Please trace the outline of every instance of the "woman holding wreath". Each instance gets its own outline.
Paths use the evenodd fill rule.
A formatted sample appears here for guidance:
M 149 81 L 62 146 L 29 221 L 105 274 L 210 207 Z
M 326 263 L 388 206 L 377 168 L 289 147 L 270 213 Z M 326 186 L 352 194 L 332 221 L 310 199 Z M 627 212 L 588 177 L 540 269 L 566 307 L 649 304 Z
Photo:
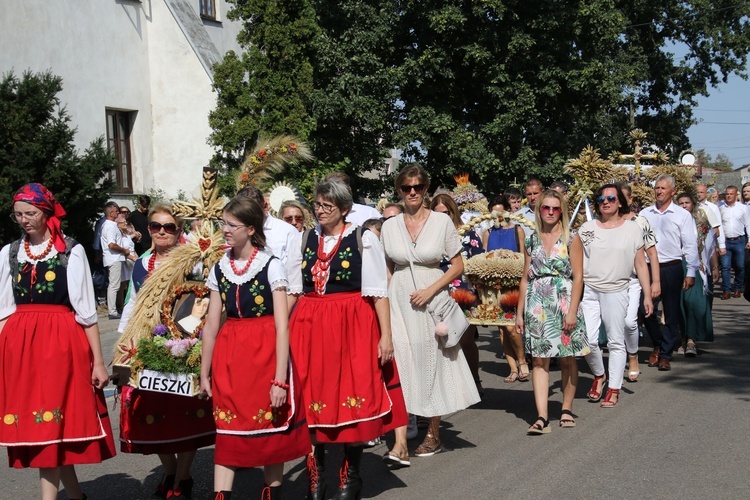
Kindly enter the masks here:
M 344 443 L 344 461 L 339 473 L 340 481 L 335 500 L 360 498 L 362 487 L 360 465 L 364 443 L 379 437 L 385 432 L 408 424 L 401 393 L 388 391 L 384 379 L 392 386 L 398 384 L 398 373 L 392 363 L 393 355 L 387 286 L 387 272 L 382 247 L 374 234 L 345 220 L 354 202 L 349 187 L 335 179 L 319 183 L 315 189 L 316 201 L 313 205 L 319 224 L 304 237 L 302 270 L 305 295 L 299 299 L 290 322 L 292 356 L 298 368 L 314 451 L 307 459 L 307 470 L 310 483 L 309 499 L 324 499 L 326 487 L 324 474 L 325 444 Z
M 151 498 L 191 498 L 193 485 L 190 469 L 198 448 L 214 445 L 215 430 L 209 402 L 197 398 L 146 391 L 124 385 L 121 392 L 120 425 L 121 451 L 125 453 L 158 454 L 164 469 L 164 477 Z M 171 205 L 158 204 L 151 209 L 148 216 L 148 229 L 153 243 L 151 251 L 146 251 L 135 263 L 132 274 L 128 301 L 124 308 L 118 331 L 124 333 L 138 299 L 138 292 L 154 270 L 167 259 L 171 250 L 177 245 L 182 229 L 182 220 L 175 216 Z
M 61 480 L 70 499 L 86 498 L 81 489 L 73 465 L 98 463 L 116 455 L 102 387 L 108 383 L 108 374 L 104 364 L 98 330 L 96 302 L 85 250 L 76 241 L 63 235 L 59 223 L 66 212 L 42 184 L 34 183 L 22 187 L 14 195 L 11 217 L 24 231 L 23 237 L 0 250 L 0 415 L 4 416 L 0 430 L 0 445 L 8 447 L 9 465 L 15 468 L 39 468 L 42 500 L 56 499 Z
M 448 289 L 449 284 L 460 277 L 463 271 L 462 243 L 454 224 L 449 216 L 429 210 L 423 203 L 429 188 L 429 176 L 421 166 L 414 164 L 404 168 L 396 178 L 395 185 L 404 203 L 404 212 L 384 222 L 381 235 L 390 274 L 389 290 L 394 346 L 407 408 L 410 413 L 431 418 L 428 431 L 423 442 L 415 451 L 415 455 L 422 457 L 431 456 L 442 451 L 439 431 L 442 416 L 464 409 L 480 401 L 479 393 L 460 345 L 444 349 L 435 335 L 436 321 L 428 311 L 426 306 L 435 307 L 451 300 Z M 444 273 L 439 266 L 444 257 L 450 261 L 450 268 Z M 414 263 L 414 277 L 411 272 L 409 253 Z M 419 288 L 415 289 L 415 279 Z

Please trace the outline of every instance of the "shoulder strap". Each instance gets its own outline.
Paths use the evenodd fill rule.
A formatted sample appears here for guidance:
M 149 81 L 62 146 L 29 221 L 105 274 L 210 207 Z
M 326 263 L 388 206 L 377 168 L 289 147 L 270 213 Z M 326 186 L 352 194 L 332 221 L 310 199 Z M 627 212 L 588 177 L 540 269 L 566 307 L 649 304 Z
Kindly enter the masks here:
M 312 230 L 313 229 L 306 229 L 303 233 L 302 237 L 301 248 L 301 252 L 304 259 L 305 248 L 310 234 Z
M 12 242 L 9 249 L 9 261 L 11 273 L 11 282 L 16 284 L 16 277 L 18 273 L 19 262 L 17 258 L 18 252 L 20 249 L 22 239 L 19 239 Z
M 73 247 L 79 243 L 71 237 L 65 236 L 64 238 L 66 247 L 65 251 L 59 255 L 60 260 L 63 267 L 67 269 L 69 258 Z
M 411 246 L 407 240 L 403 230 L 402 232 L 399 227 L 399 232 L 401 232 L 403 241 L 404 241 L 404 246 L 406 250 L 409 261 L 411 275 L 415 290 L 418 290 L 414 269 Z
M 516 251 L 519 252 L 521 251 L 520 238 L 519 240 L 518 230 L 519 226 L 514 225 L 513 228 L 514 237 L 516 244 Z

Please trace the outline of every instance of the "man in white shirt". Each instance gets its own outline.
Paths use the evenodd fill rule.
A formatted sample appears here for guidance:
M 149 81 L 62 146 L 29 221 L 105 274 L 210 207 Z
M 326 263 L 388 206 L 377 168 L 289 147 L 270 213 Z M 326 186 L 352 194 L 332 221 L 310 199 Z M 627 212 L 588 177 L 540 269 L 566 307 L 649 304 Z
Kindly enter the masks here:
M 697 237 L 694 230 L 695 224 L 690 213 L 672 201 L 675 194 L 675 179 L 667 175 L 661 175 L 656 180 L 654 188 L 656 203 L 642 210 L 639 214 L 647 219 L 653 228 L 658 242 L 656 247 L 659 260 L 661 284 L 661 298 L 666 324 L 661 328 L 657 315 L 653 314 L 645 319 L 644 324 L 652 340 L 654 348 L 649 359 L 649 366 L 658 366 L 659 371 L 667 371 L 671 369 L 672 351 L 681 343 L 680 310 L 681 292 L 694 286 L 696 272 L 700 264 L 697 246 Z M 682 261 L 683 255 L 687 263 L 687 271 L 683 274 Z M 655 299 L 654 310 L 659 299 Z
M 514 213 L 523 217 L 531 221 L 535 221 L 535 208 L 537 200 L 543 191 L 543 187 L 541 181 L 536 178 L 530 178 L 526 183 L 524 189 L 524 194 L 527 201 L 527 205 L 522 207 Z M 533 230 L 525 225 L 521 225 L 526 237 L 532 236 Z
M 246 196 L 256 201 L 263 209 L 265 214 L 264 219 L 263 230 L 267 246 L 286 268 L 287 272 L 287 278 L 289 285 L 287 291 L 289 307 L 290 311 L 296 300 L 295 294 L 301 294 L 303 290 L 302 273 L 301 263 L 302 265 L 301 235 L 294 226 L 269 215 L 267 203 L 262 192 L 253 186 L 241 189 L 236 195 L 240 196 Z
M 726 204 L 720 207 L 721 218 L 725 239 L 726 252 L 722 254 L 720 258 L 722 277 L 722 300 L 726 300 L 732 296 L 740 297 L 744 288 L 745 262 L 745 249 L 749 247 L 748 240 L 750 233 L 750 213 L 748 213 L 748 207 L 738 202 L 738 187 L 729 185 L 725 190 Z M 731 271 L 734 267 L 735 279 L 733 287 L 731 280 Z
M 120 287 L 122 267 L 123 263 L 130 254 L 129 250 L 123 247 L 122 234 L 115 220 L 119 213 L 119 208 L 116 202 L 111 201 L 106 204 L 104 210 L 106 218 L 102 224 L 101 229 L 100 243 L 102 254 L 102 261 L 103 265 L 108 271 L 107 303 L 109 319 L 120 319 L 116 304 L 118 291 Z

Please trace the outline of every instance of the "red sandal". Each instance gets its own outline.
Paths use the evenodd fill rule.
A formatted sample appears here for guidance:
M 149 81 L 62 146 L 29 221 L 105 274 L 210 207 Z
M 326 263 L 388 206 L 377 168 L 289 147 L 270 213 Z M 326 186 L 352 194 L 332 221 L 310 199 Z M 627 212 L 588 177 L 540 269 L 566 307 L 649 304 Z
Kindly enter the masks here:
M 592 402 L 597 402 L 601 400 L 603 387 L 606 380 L 606 374 L 599 376 L 595 376 L 591 388 L 587 394 L 588 399 Z
M 619 396 L 620 390 L 618 389 L 614 389 L 608 388 L 606 393 L 605 398 L 601 403 L 601 407 L 606 408 L 611 408 L 615 406 L 619 400 Z

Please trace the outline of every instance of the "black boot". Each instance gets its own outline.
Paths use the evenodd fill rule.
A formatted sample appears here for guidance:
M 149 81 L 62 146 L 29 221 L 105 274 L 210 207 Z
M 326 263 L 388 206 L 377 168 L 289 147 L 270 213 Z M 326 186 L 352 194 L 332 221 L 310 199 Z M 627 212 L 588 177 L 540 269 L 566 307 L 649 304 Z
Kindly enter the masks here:
M 232 491 L 231 491 L 221 490 L 223 491 L 214 492 L 214 500 L 231 500 Z
M 261 500 L 281 500 L 281 485 L 277 486 L 271 486 L 265 485 L 262 491 L 261 496 Z
M 345 445 L 345 452 L 344 461 L 340 470 L 340 482 L 338 490 L 334 500 L 359 500 L 361 497 L 361 492 L 363 483 L 360 474 L 360 465 L 364 446 L 359 446 Z
M 151 497 L 152 500 L 162 500 L 167 498 L 167 494 L 173 488 L 175 476 L 173 475 L 168 475 L 163 478 L 162 482 L 158 485 Z
M 307 500 L 325 500 L 326 487 L 325 476 L 325 448 L 323 444 L 314 445 L 314 452 L 307 455 L 307 472 L 309 484 L 309 490 L 307 496 Z

